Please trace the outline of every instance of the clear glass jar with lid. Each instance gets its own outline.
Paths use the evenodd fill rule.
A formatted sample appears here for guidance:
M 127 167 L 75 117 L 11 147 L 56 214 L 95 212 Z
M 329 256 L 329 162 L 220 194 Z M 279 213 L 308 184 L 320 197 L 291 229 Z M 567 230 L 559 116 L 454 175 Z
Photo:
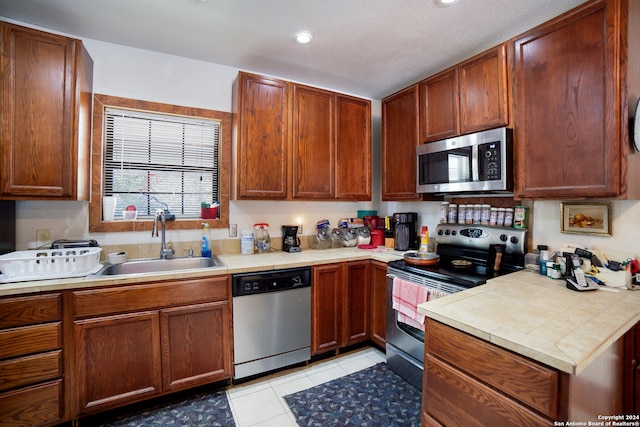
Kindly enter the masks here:
M 507 227 L 511 227 L 513 224 L 514 213 L 514 209 L 512 208 L 506 208 L 505 211 L 504 222 L 504 226 Z
M 440 223 L 447 223 L 448 221 L 448 213 L 449 205 L 450 203 L 445 201 L 441 203 L 440 207 L 439 220 Z
M 481 224 L 485 225 L 489 225 L 490 223 L 490 218 L 491 206 L 488 204 L 482 204 L 481 219 Z
M 481 204 L 474 204 L 473 207 L 473 224 L 481 224 L 481 217 L 482 213 Z

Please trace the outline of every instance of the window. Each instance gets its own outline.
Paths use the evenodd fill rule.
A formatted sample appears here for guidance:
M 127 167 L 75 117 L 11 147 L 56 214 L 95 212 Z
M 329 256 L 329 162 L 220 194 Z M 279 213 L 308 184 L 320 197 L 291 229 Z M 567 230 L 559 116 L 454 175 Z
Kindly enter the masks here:
M 151 230 L 153 216 L 158 208 L 166 208 L 177 217 L 166 226 L 172 229 L 199 229 L 204 221 L 212 228 L 223 228 L 228 226 L 228 209 L 230 189 L 231 113 L 171 105 L 105 95 L 94 94 L 92 149 L 92 177 L 91 200 L 89 204 L 89 232 L 127 231 Z M 102 216 L 102 197 L 117 194 L 116 218 L 112 221 L 103 221 Z M 201 203 L 220 202 L 217 219 L 200 219 Z M 129 205 L 136 205 L 139 215 L 135 221 L 123 220 L 121 211 Z
M 105 107 L 105 125 L 103 179 L 105 196 L 117 196 L 115 219 L 122 218 L 122 212 L 128 205 L 135 205 L 140 218 L 151 218 L 159 208 L 166 208 L 178 218 L 199 218 L 201 203 L 210 205 L 218 201 L 218 165 L 220 130 L 220 122 L 216 120 L 188 117 L 125 109 Z

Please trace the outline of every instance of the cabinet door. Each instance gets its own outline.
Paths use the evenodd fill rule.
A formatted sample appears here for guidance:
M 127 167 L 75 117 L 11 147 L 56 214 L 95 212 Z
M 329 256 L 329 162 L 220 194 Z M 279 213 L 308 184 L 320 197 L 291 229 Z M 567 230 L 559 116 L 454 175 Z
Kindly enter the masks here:
M 371 101 L 337 94 L 336 101 L 336 172 L 335 176 L 336 184 L 336 198 L 342 200 L 371 200 L 372 196 L 371 181 L 372 142 L 371 137 Z
M 346 277 L 344 282 L 342 303 L 342 313 L 343 325 L 341 346 L 346 346 L 367 340 L 370 336 L 370 283 L 371 277 L 370 260 L 349 262 L 346 265 Z
M 80 413 L 94 412 L 137 401 L 160 393 L 162 384 L 161 371 L 159 313 L 155 311 L 143 312 L 75 321 L 77 380 L 77 386 L 79 402 Z
M 9 24 L 1 23 L 0 28 L 0 109 L 3 113 L 0 117 L 0 197 L 7 199 L 43 199 L 88 200 L 90 131 L 92 100 L 92 61 L 79 40 Z
M 387 264 L 373 260 L 371 263 L 371 338 L 375 343 L 384 348 L 386 343 L 386 276 Z
M 419 83 L 420 91 L 420 118 L 421 142 L 429 142 L 444 139 L 449 137 L 456 136 L 460 133 L 459 124 L 459 96 L 458 69 L 456 67 L 444 71 Z
M 592 2 L 559 20 L 554 20 L 525 34 L 515 41 L 515 69 L 517 164 L 516 197 L 550 197 L 563 198 L 616 196 L 621 190 L 621 126 L 626 126 L 627 116 L 621 118 L 622 101 L 619 71 L 620 51 L 627 52 L 620 47 L 619 1 L 613 0 Z
M 293 116 L 292 159 L 291 168 L 293 183 L 293 199 L 334 199 L 335 191 L 334 179 L 335 173 L 335 93 L 299 85 L 295 85 L 293 91 Z
M 287 82 L 249 74 L 240 73 L 234 84 L 233 117 L 234 138 L 236 139 L 236 159 L 234 176 L 236 180 L 237 199 L 286 199 L 288 190 L 287 181 L 288 147 L 289 143 L 289 91 Z
M 318 354 L 338 349 L 340 345 L 342 323 L 341 318 L 342 315 L 341 310 L 342 284 L 344 279 L 344 263 L 318 266 L 313 267 L 312 296 L 312 354 Z
M 414 85 L 383 99 L 382 104 L 382 201 L 418 200 L 420 196 L 416 193 L 417 171 L 416 148 L 419 143 L 418 112 L 418 86 Z
M 228 302 L 224 301 L 161 310 L 161 329 L 162 351 L 163 383 L 165 391 L 173 391 L 220 380 L 231 378 L 231 329 L 230 310 Z
M 507 125 L 508 121 L 507 50 L 506 44 L 498 47 L 462 63 L 459 67 L 460 95 L 460 133 L 464 134 Z

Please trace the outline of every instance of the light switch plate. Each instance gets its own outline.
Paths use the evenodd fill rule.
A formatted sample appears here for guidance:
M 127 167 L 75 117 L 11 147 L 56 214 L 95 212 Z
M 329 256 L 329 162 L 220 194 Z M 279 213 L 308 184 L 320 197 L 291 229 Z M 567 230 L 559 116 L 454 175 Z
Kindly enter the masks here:
M 37 229 L 36 232 L 36 248 L 41 248 L 46 245 L 51 243 L 51 230 L 49 229 Z
M 237 237 L 237 224 L 229 224 L 229 237 Z

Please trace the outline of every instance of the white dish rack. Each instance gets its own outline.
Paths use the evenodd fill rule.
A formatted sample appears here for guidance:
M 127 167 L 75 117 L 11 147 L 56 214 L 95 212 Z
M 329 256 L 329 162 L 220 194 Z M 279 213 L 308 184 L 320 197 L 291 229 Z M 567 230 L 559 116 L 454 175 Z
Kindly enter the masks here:
M 16 251 L 0 256 L 0 282 L 12 282 L 77 277 L 82 277 L 96 272 L 103 266 L 99 263 L 101 248 L 97 247 L 85 247 L 81 248 L 67 248 L 42 250 Z

